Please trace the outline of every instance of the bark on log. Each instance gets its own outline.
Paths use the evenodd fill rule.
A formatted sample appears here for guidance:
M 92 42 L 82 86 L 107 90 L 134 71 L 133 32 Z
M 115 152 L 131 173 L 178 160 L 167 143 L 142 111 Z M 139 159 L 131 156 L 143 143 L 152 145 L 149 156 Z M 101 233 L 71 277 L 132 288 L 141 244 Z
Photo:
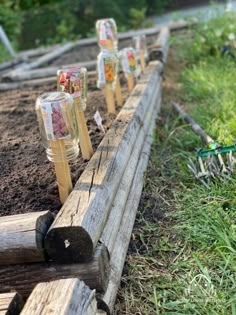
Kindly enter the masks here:
M 105 245 L 99 245 L 96 250 L 94 255 L 91 261 L 87 263 L 75 264 L 58 264 L 51 262 L 37 263 L 21 265 L 5 266 L 0 267 L 0 293 L 16 290 L 25 298 L 29 296 L 35 286 L 40 282 L 71 278 L 77 278 L 84 281 L 90 288 L 95 289 L 99 292 L 104 293 L 107 287 L 110 270 L 109 255 Z
M 63 262 L 82 261 L 90 258 L 101 234 L 109 214 L 113 200 L 126 167 L 127 163 L 136 141 L 136 136 L 143 125 L 143 122 L 148 111 L 148 105 L 155 90 L 160 71 L 162 71 L 162 64 L 157 62 L 155 65 L 147 67 L 146 72 L 142 79 L 136 86 L 132 94 L 128 99 L 112 126 L 102 141 L 77 183 L 74 189 L 58 214 L 45 239 L 45 246 L 50 257 L 58 261 Z
M 69 279 L 63 279 L 51 282 L 41 283 L 37 285 L 28 299 L 20 315 L 76 315 L 80 314 L 89 315 L 96 315 L 97 309 L 97 304 L 95 296 L 95 291 L 91 291 L 83 282 L 76 279 L 73 278 Z
M 22 310 L 24 303 L 22 297 L 16 292 L 12 292 L 8 293 L 0 294 L 0 315 L 19 315 L 21 310 Z
M 120 185 L 113 202 L 111 210 L 100 240 L 105 244 L 108 249 L 109 253 L 111 253 L 115 242 L 123 215 L 126 204 L 127 199 L 130 191 L 132 181 L 138 165 L 140 155 L 143 148 L 143 143 L 151 123 L 153 119 L 150 114 L 145 121 L 137 136 L 135 146 L 133 150 L 120 183 Z M 154 112 L 154 107 L 156 107 L 156 100 L 159 95 L 160 98 L 161 90 L 161 79 L 156 83 L 156 87 L 152 99 L 149 103 L 149 113 Z
M 157 38 L 157 40 L 152 49 L 150 50 L 149 55 L 149 60 L 158 60 L 164 63 L 166 63 L 168 55 L 169 43 L 170 32 L 168 27 L 163 27 L 160 32 Z
M 46 260 L 45 259 L 43 244 L 43 240 L 46 233 L 53 220 L 53 214 L 49 211 L 44 211 L 42 212 L 38 212 L 30 213 L 8 216 L 0 217 L 0 265 L 11 264 L 16 264 L 28 262 L 33 262 Z
M 155 126 L 155 122 L 156 114 L 158 113 L 161 99 L 159 94 L 159 98 L 157 98 L 157 106 L 153 113 L 149 131 L 145 139 L 136 172 L 135 174 L 127 201 L 123 217 L 121 222 L 120 227 L 111 255 L 111 274 L 110 274 L 108 287 L 106 292 L 102 299 L 108 306 L 111 312 L 113 309 L 119 285 L 130 239 L 135 219 L 138 206 L 142 191 L 143 183 L 143 179 L 144 173 L 147 167 L 150 151 L 152 140 L 152 133 Z

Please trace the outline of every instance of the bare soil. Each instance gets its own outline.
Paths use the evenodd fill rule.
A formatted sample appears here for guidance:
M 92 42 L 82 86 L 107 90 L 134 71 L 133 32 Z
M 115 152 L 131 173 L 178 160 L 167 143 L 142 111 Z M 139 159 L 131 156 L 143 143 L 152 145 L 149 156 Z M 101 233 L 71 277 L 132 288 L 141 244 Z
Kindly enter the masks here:
M 53 84 L 36 88 L 18 89 L 0 93 L 0 216 L 14 214 L 24 213 L 34 211 L 50 210 L 56 212 L 60 209 L 61 205 L 59 200 L 53 163 L 49 162 L 47 159 L 45 150 L 41 142 L 35 110 L 35 102 L 37 97 L 41 94 L 50 91 L 55 91 L 57 85 Z M 94 113 L 98 110 L 102 116 L 105 130 L 108 130 L 114 117 L 109 116 L 106 112 L 105 100 L 102 92 L 96 88 L 96 79 L 89 81 L 89 87 L 87 107 L 85 113 L 92 143 L 94 150 L 96 150 L 104 135 L 97 126 L 93 118 Z M 81 154 L 76 162 L 71 163 L 71 168 L 73 183 L 75 183 L 86 166 L 88 162 L 83 160 Z M 124 98 L 128 97 L 128 93 L 124 79 L 121 81 Z

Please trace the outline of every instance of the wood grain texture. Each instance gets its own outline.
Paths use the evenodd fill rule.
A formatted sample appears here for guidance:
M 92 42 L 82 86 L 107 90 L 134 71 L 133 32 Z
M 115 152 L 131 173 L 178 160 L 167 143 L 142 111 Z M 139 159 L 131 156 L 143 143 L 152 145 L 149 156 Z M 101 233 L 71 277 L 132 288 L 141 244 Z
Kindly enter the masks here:
M 81 314 L 88 315 L 96 315 L 97 309 L 97 304 L 95 296 L 95 291 L 91 291 L 83 282 L 76 279 L 73 278 L 69 279 L 63 279 L 55 281 L 50 282 L 40 283 L 35 287 L 32 293 L 28 299 L 20 315 L 77 315 Z
M 22 265 L 6 266 L 0 267 L 0 293 L 7 292 L 13 290 L 17 290 L 24 298 L 28 297 L 33 289 L 39 282 L 50 281 L 74 277 L 84 281 L 90 288 L 94 289 L 98 292 L 104 293 L 107 287 L 110 270 L 109 255 L 105 245 L 99 245 L 95 251 L 94 255 L 91 261 L 87 263 L 73 264 L 57 264 L 53 262 L 35 263 Z
M 143 148 L 143 143 L 151 123 L 153 120 L 152 114 L 156 109 L 157 99 L 161 99 L 161 85 L 162 81 L 160 77 L 156 84 L 156 88 L 153 94 L 152 99 L 149 104 L 149 111 L 150 115 L 147 116 L 144 122 L 143 126 L 140 130 L 137 136 L 134 148 L 131 155 L 120 183 L 120 185 L 113 202 L 111 210 L 107 221 L 102 233 L 100 240 L 103 244 L 105 244 L 110 254 L 112 252 L 118 233 L 125 208 L 127 199 L 130 191 L 131 186 L 138 164 L 140 155 Z
M 119 285 L 125 260 L 132 231 L 140 198 L 142 193 L 143 181 L 144 173 L 147 167 L 150 151 L 152 140 L 152 133 L 155 126 L 155 119 L 157 114 L 159 110 L 161 98 L 159 94 L 159 96 L 156 100 L 156 107 L 152 115 L 152 121 L 147 135 L 144 142 L 141 155 L 140 155 L 138 164 L 135 175 L 133 179 L 131 187 L 128 198 L 126 204 L 124 214 L 120 226 L 113 249 L 111 255 L 111 273 L 109 278 L 109 282 L 107 290 L 102 299 L 108 306 L 111 312 L 114 306 Z
M 91 140 L 89 134 L 85 116 L 83 111 L 80 111 L 76 106 L 76 116 L 79 133 L 79 142 L 82 155 L 83 159 L 88 160 L 92 157 L 93 153 L 93 150 Z
M 137 134 L 143 126 L 143 122 L 148 112 L 148 105 L 155 89 L 157 80 L 162 69 L 162 64 L 157 62 L 151 66 L 147 67 L 146 71 L 121 110 L 109 131 L 104 138 L 75 186 L 75 187 L 57 216 L 46 237 L 45 244 L 49 256 L 58 261 L 63 262 L 82 261 L 90 258 L 101 234 L 109 214 L 114 197 L 117 191 L 131 153 L 135 144 Z M 66 247 L 66 243 L 71 245 Z
M 111 114 L 115 114 L 116 112 L 115 104 L 114 91 L 107 85 L 105 85 L 104 89 L 105 101 L 106 99 L 107 112 Z
M 59 196 L 61 204 L 65 204 L 64 203 L 72 190 L 72 182 L 70 168 L 69 163 L 67 160 L 66 156 L 66 152 L 64 140 L 60 139 L 55 141 L 50 141 L 50 147 L 55 161 L 53 162 L 56 176 L 58 189 L 59 193 Z
M 44 211 L 40 212 L 29 213 L 9 216 L 0 217 L 0 265 L 13 264 L 17 264 L 21 263 L 30 262 L 44 261 L 45 259 L 43 243 L 44 237 L 49 227 L 53 220 L 53 214 L 49 211 Z
M 22 310 L 24 303 L 22 297 L 16 292 L 8 292 L 10 293 L 6 293 L 0 294 L 0 315 L 19 315 L 21 310 Z

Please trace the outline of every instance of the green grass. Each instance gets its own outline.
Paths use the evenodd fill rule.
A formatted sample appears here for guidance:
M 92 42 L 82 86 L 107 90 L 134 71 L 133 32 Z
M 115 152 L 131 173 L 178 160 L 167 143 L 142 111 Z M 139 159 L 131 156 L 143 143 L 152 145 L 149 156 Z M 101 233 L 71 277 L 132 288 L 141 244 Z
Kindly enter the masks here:
M 11 59 L 12 59 L 12 58 L 6 49 L 4 45 L 3 47 L 3 44 L 0 43 L 0 63 L 3 62 L 7 61 Z
M 151 156 L 145 180 L 145 185 L 137 216 L 126 264 L 126 272 L 123 276 L 117 303 L 117 314 L 128 314 L 202 315 L 236 315 L 236 219 L 235 215 L 236 205 L 236 179 L 235 174 L 229 181 L 212 183 L 209 190 L 195 180 L 187 168 L 188 157 L 192 155 L 193 148 L 201 145 L 200 141 L 187 125 L 182 123 L 171 110 L 166 92 L 165 101 L 154 137 Z M 181 74 L 182 91 L 178 97 L 180 101 L 184 101 L 188 112 L 218 141 L 225 144 L 232 143 L 236 137 L 236 123 L 235 116 L 236 88 L 235 71 L 236 63 L 229 59 L 218 56 L 206 55 L 199 59 L 196 51 L 186 61 L 187 66 Z M 173 41 L 179 52 L 176 57 L 176 62 L 189 52 L 189 44 L 194 49 L 197 37 L 193 36 L 186 39 L 188 46 L 182 39 Z M 219 26 L 223 25 L 222 20 L 218 20 Z M 206 51 L 203 46 L 200 52 Z M 210 26 L 217 25 L 215 21 Z

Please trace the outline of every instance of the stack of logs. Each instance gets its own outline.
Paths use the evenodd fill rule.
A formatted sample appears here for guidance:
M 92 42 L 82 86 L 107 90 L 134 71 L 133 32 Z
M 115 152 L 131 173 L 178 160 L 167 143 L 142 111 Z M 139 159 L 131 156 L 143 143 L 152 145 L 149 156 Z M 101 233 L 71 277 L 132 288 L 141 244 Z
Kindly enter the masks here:
M 25 315 L 53 314 L 57 315 L 94 314 L 110 314 L 114 305 L 131 234 L 143 186 L 143 176 L 147 166 L 152 139 L 152 134 L 161 101 L 163 62 L 159 61 L 151 61 L 109 130 L 103 139 L 65 203 L 55 218 L 50 211 L 9 216 L 0 218 L 0 315 L 7 314 L 15 315 L 19 313 Z M 168 49 L 169 29 L 162 28 L 157 41 L 162 44 L 158 48 L 162 53 L 162 60 L 166 60 Z M 22 297 L 28 300 L 20 313 L 23 303 Z M 8 293 L 14 290 L 20 294 Z

